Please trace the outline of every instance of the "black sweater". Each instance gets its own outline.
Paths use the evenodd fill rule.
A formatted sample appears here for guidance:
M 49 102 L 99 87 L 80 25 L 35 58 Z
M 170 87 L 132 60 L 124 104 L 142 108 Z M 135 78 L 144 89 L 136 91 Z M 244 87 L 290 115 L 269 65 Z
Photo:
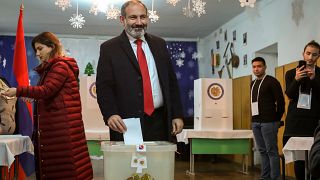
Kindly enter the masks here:
M 301 82 L 295 80 L 295 72 L 296 72 L 295 68 L 288 71 L 285 76 L 286 84 L 286 92 L 285 92 L 289 99 L 288 111 L 287 114 L 285 127 L 284 136 L 313 136 L 315 128 L 318 126 L 318 122 L 320 119 L 320 68 L 316 66 L 315 71 L 315 79 L 312 80 L 308 79 L 308 86 L 312 88 L 311 108 L 310 110 L 306 109 L 297 108 L 297 104 L 299 96 L 299 87 L 301 84 Z
M 263 122 L 261 123 L 280 121 L 285 109 L 285 104 L 283 94 L 281 87 L 281 86 L 278 80 L 271 76 L 267 75 L 261 85 L 259 95 L 258 101 L 259 115 L 253 116 L 252 117 L 252 121 L 255 122 Z M 257 81 L 254 88 L 252 92 L 252 99 L 254 103 L 257 99 L 257 95 L 258 87 L 261 81 L 257 80 Z M 251 82 L 251 88 L 254 82 L 254 81 Z

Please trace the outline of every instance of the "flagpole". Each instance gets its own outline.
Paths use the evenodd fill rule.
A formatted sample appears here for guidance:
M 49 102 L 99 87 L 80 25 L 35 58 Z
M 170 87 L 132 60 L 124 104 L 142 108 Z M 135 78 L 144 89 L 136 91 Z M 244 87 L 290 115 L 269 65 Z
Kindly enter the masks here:
M 20 10 L 23 10 L 24 8 L 24 0 L 21 0 Z

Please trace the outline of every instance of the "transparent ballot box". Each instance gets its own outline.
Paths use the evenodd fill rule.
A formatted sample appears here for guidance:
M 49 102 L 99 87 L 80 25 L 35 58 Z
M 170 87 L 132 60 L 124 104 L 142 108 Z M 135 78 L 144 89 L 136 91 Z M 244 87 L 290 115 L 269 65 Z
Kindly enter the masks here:
M 174 180 L 174 174 L 175 152 L 177 148 L 175 144 L 168 142 L 162 141 L 148 142 L 144 142 L 145 147 L 144 152 L 137 152 L 138 147 L 134 145 L 126 145 L 122 142 L 106 141 L 101 143 L 101 151 L 103 151 L 104 159 L 104 174 L 105 180 L 126 180 L 130 177 L 133 179 L 134 176 L 139 176 L 140 178 L 143 176 L 149 176 L 148 180 L 149 179 L 160 180 Z M 144 161 L 139 166 L 142 164 L 143 168 L 137 173 L 137 169 L 140 169 L 135 166 L 135 163 L 140 162 L 141 158 Z M 140 161 L 136 161 L 137 158 Z

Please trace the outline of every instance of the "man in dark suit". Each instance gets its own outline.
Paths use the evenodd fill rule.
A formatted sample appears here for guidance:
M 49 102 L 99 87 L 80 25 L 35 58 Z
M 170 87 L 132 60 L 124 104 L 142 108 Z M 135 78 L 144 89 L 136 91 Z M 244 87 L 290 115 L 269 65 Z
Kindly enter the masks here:
M 183 130 L 182 108 L 176 76 L 170 62 L 170 57 L 164 40 L 160 38 L 146 33 L 147 25 L 149 20 L 146 6 L 141 2 L 137 0 L 125 2 L 121 9 L 120 21 L 125 28 L 121 35 L 103 43 L 100 48 L 100 55 L 97 70 L 97 77 L 96 82 L 98 103 L 105 122 L 110 127 L 110 140 L 117 141 L 123 140 L 123 134 L 127 129 L 122 119 L 129 118 L 140 118 L 141 125 L 144 141 L 170 140 L 171 136 L 179 133 Z

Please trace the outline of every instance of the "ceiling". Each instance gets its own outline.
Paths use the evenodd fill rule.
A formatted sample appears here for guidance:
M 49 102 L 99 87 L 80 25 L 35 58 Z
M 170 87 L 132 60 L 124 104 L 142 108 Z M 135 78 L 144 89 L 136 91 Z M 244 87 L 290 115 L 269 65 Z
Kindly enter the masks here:
M 76 13 L 76 0 L 71 0 L 72 6 L 64 11 L 60 9 L 54 4 L 55 0 L 24 0 L 24 30 L 26 34 L 36 34 L 45 31 L 50 31 L 57 34 L 72 35 L 99 36 L 118 36 L 123 28 L 119 22 L 119 19 L 115 20 L 107 20 L 103 14 L 99 14 L 96 16 L 89 14 L 90 5 L 90 0 L 79 0 L 79 11 L 84 17 L 86 21 L 82 29 L 75 29 L 70 25 L 69 20 L 72 14 Z M 242 12 L 244 11 L 238 0 L 203 0 L 206 4 L 205 9 L 206 13 L 200 17 L 196 16 L 192 18 L 185 17 L 182 13 L 182 8 L 187 5 L 188 0 L 180 0 L 175 7 L 170 4 L 166 3 L 166 0 L 155 0 L 154 8 L 157 12 L 160 18 L 156 23 L 150 23 L 147 31 L 163 37 L 180 38 L 197 38 L 205 37 L 225 23 Z M 9 33 L 15 33 L 19 11 L 19 7 L 22 0 L 1 0 L 0 13 L 0 34 Z M 151 0 L 142 0 L 150 10 L 151 8 Z M 124 0 L 115 0 L 118 2 L 115 4 L 119 9 Z

